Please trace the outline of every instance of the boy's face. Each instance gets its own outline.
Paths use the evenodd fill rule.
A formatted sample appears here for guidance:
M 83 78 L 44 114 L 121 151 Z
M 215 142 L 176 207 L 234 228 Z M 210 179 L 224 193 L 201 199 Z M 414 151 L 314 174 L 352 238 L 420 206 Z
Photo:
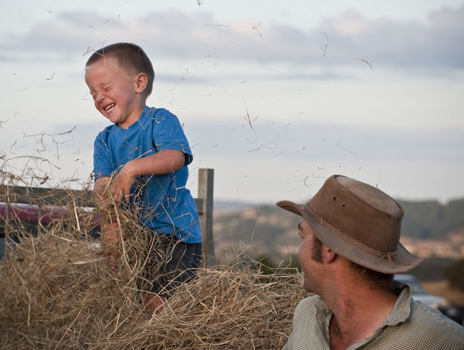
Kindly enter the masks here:
M 112 57 L 106 57 L 87 67 L 85 76 L 85 80 L 89 88 L 97 109 L 101 114 L 120 127 L 126 129 L 136 121 L 138 120 L 145 106 L 145 99 L 142 92 L 146 87 L 140 88 L 139 75 L 130 74 L 122 69 L 120 67 L 116 59 Z

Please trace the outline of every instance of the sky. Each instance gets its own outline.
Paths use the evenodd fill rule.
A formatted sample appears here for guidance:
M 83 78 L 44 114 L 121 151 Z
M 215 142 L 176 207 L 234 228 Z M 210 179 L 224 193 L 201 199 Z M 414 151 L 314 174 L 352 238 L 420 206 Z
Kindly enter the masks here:
M 168 109 L 177 115 L 183 125 L 194 155 L 187 187 L 197 196 L 197 173 L 199 168 L 213 168 L 215 172 L 214 200 L 271 204 L 284 199 L 305 203 L 321 187 L 326 178 L 334 174 L 346 175 L 376 186 L 396 199 L 448 201 L 464 197 L 464 22 L 464 0 L 356 1 L 329 0 L 323 1 L 292 0 L 284 2 L 257 0 L 213 1 L 209 0 L 144 1 L 140 0 L 18 1 L 0 2 L 0 169 L 28 185 L 81 187 L 90 182 L 94 138 L 109 122 L 95 109 L 84 80 L 84 66 L 93 51 L 114 42 L 132 42 L 141 46 L 152 60 L 156 75 L 153 92 L 146 103 L 150 106 Z

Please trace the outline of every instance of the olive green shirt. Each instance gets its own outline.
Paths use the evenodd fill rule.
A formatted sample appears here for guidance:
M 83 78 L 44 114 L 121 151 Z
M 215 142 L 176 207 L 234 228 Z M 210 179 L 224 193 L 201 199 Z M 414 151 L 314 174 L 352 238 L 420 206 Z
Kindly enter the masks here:
M 406 284 L 396 283 L 395 287 L 401 290 L 395 306 L 385 320 L 383 324 L 370 338 L 364 339 L 351 346 L 347 350 L 361 349 L 366 350 L 389 349 L 414 350 L 421 349 L 464 350 L 464 328 L 438 311 L 412 299 L 410 289 Z M 299 303 L 294 313 L 293 330 L 283 350 L 304 350 L 315 349 L 330 350 L 329 326 L 332 314 L 326 302 L 318 295 L 306 298 Z

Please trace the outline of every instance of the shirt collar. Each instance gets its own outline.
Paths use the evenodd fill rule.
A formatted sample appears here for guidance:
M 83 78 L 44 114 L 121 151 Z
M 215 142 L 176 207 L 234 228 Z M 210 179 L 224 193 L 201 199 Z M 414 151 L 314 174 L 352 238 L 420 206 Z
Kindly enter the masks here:
M 409 318 L 411 310 L 411 302 L 412 294 L 410 288 L 407 284 L 395 281 L 394 282 L 394 286 L 397 291 L 401 291 L 393 309 L 387 317 L 384 322 L 383 326 L 391 325 L 391 326 L 399 324 L 406 321 Z
M 391 326 L 396 325 L 405 321 L 409 318 L 411 310 L 411 302 L 412 294 L 410 288 L 407 284 L 396 281 L 394 281 L 394 288 L 400 292 L 397 300 L 393 308 L 385 320 L 382 326 Z M 327 303 L 323 298 L 320 297 L 314 305 L 317 314 L 331 317 L 332 313 Z

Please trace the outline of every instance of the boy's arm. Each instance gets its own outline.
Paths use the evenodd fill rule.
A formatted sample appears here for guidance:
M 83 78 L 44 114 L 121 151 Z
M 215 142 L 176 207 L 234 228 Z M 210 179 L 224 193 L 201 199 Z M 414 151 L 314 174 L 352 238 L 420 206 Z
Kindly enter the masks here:
M 130 193 L 130 189 L 136 177 L 146 175 L 161 175 L 174 172 L 182 168 L 185 163 L 185 154 L 181 151 L 170 149 L 166 149 L 152 155 L 142 158 L 135 159 L 127 162 L 118 174 L 116 180 L 116 194 L 115 192 L 117 202 L 120 202 L 122 195 L 127 202 Z
M 94 195 L 97 208 L 99 208 L 102 213 L 103 218 L 102 219 L 103 237 L 106 242 L 111 243 L 116 243 L 120 241 L 119 229 L 118 224 L 112 220 L 111 215 L 106 206 L 106 205 L 110 199 L 107 197 L 112 197 L 111 192 L 108 188 L 110 184 L 110 177 L 101 177 L 96 180 L 94 186 Z
M 120 241 L 121 239 L 118 222 L 113 219 L 112 210 L 109 210 L 108 206 L 113 199 L 112 193 L 108 187 L 110 186 L 110 177 L 101 177 L 96 180 L 94 186 L 94 193 L 95 203 L 102 217 L 101 222 L 104 254 L 107 258 L 107 261 L 111 269 L 114 269 L 116 265 L 116 246 Z
M 99 207 L 103 201 L 104 203 L 104 199 L 105 191 L 108 186 L 110 181 L 110 177 L 100 177 L 95 180 L 94 189 L 94 193 L 97 207 L 98 205 Z

